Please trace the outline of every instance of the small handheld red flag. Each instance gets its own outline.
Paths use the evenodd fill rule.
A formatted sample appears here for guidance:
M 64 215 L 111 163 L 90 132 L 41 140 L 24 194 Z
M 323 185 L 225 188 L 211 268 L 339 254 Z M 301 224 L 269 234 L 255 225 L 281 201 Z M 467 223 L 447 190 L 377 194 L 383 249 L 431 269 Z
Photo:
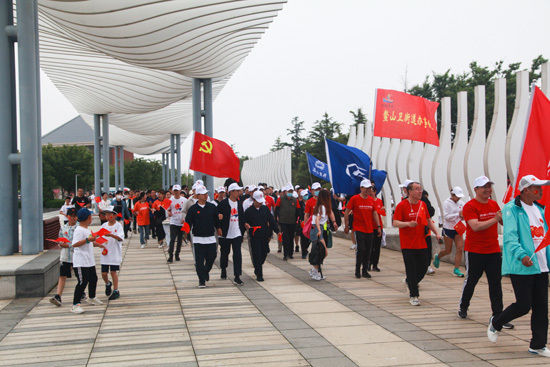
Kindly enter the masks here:
M 164 199 L 162 203 L 163 204 L 161 204 L 164 209 L 168 210 L 171 204 L 171 200 L 167 199 Z
M 96 203 L 100 203 L 101 199 L 99 196 L 96 196 L 95 199 L 94 199 Z
M 459 221 L 453 228 L 457 233 L 457 234 L 461 235 L 465 232 L 467 228 L 465 224 L 461 221 Z
M 66 238 L 60 237 L 56 239 L 46 239 L 47 241 L 56 242 L 70 243 L 70 241 Z
M 550 231 L 548 231 L 542 241 L 537 248 L 536 247 L 535 253 L 541 250 L 550 245 L 550 237 L 549 235 Z
M 98 244 L 102 244 L 107 242 L 107 239 L 103 238 L 105 237 L 100 237 L 98 238 L 97 238 L 95 242 Z
M 102 252 L 102 255 L 105 256 L 108 254 L 108 249 L 106 248 L 104 248 Z
M 100 237 L 105 235 L 106 234 L 112 233 L 110 231 L 104 228 L 102 228 L 97 232 L 91 234 L 94 236 L 100 236 Z
M 420 202 L 420 207 L 417 213 L 416 220 L 417 223 L 421 225 L 426 226 L 428 225 L 427 215 L 425 207 L 425 204 L 422 202 Z
M 188 223 L 186 222 L 184 222 L 182 226 L 181 231 L 186 232 L 184 233 L 189 233 L 191 229 Z

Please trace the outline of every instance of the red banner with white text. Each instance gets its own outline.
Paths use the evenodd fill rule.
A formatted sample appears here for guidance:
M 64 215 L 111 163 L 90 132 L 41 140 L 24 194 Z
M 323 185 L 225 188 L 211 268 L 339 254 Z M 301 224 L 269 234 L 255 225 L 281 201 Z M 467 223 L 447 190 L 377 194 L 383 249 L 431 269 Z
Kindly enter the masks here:
M 437 146 L 439 146 L 439 140 L 437 132 L 437 123 L 435 116 L 439 103 L 430 101 L 424 98 L 407 94 L 399 91 L 383 89 L 377 89 L 376 98 L 374 133 L 375 136 L 418 141 Z

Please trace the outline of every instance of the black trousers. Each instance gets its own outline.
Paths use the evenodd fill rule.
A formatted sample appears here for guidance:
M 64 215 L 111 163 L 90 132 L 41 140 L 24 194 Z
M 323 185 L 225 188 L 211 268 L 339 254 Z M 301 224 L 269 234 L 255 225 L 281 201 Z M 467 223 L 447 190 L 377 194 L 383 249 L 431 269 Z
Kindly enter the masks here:
M 373 239 L 373 243 L 371 252 L 370 261 L 370 265 L 373 267 L 378 267 L 379 260 L 380 256 L 381 246 L 382 237 L 380 236 L 374 235 Z
M 241 236 L 231 239 L 219 237 L 220 253 L 220 269 L 226 269 L 228 265 L 228 259 L 231 248 L 233 251 L 233 264 L 234 276 L 239 278 L 242 274 L 242 258 L 241 247 L 243 238 L 244 237 Z
M 432 240 L 431 235 L 429 235 L 425 237 L 426 245 L 427 243 L 427 248 L 428 266 L 431 263 L 433 255 L 432 244 Z
M 157 237 L 157 233 L 156 220 L 153 215 L 150 215 L 150 222 L 152 225 L 150 226 L 153 239 Z
M 169 252 L 169 256 L 172 257 L 174 253 L 174 244 L 177 239 L 177 245 L 175 253 L 176 256 L 179 256 L 181 249 L 183 237 L 183 231 L 181 231 L 182 226 L 172 225 L 170 225 L 170 240 L 168 252 Z
M 123 222 L 124 235 L 126 239 L 128 235 L 128 233 L 131 227 L 131 223 L 126 224 L 124 223 Z
M 402 249 L 402 254 L 404 262 L 406 274 L 406 280 L 409 290 L 410 297 L 419 297 L 419 290 L 418 285 L 425 275 L 429 264 L 427 253 L 427 249 Z
M 193 244 L 194 249 L 195 265 L 196 272 L 200 283 L 205 282 L 216 258 L 217 252 L 216 243 L 209 244 Z
M 308 255 L 308 250 L 311 242 L 301 231 L 300 236 L 300 245 L 301 249 L 302 257 L 304 257 Z
M 549 281 L 547 272 L 533 275 L 510 275 L 511 280 L 516 298 L 516 302 L 507 307 L 503 312 L 493 318 L 493 327 L 500 331 L 503 325 L 513 320 L 526 314 L 532 309 L 531 320 L 531 326 L 532 336 L 530 344 L 530 348 L 535 349 L 541 349 L 546 346 L 548 329 L 548 289 Z
M 263 265 L 266 259 L 267 255 L 269 251 L 269 239 L 264 236 L 258 236 L 258 238 L 252 237 L 250 241 L 250 245 L 252 261 L 254 268 L 254 272 L 256 276 L 263 277 Z
M 495 316 L 501 313 L 503 308 L 501 281 L 501 270 L 502 258 L 501 253 L 483 254 L 467 252 L 466 259 L 466 276 L 464 283 L 460 304 L 460 310 L 467 311 L 476 286 L 484 271 L 487 278 L 492 311 L 492 315 Z
M 294 245 L 293 238 L 294 240 L 295 230 L 296 224 L 280 224 L 282 232 L 282 239 L 284 252 L 284 256 L 288 258 L 289 257 L 293 256 L 294 249 Z
M 96 294 L 96 290 L 98 278 L 96 272 L 95 266 L 91 267 L 81 267 L 75 268 L 75 274 L 78 282 L 75 288 L 74 292 L 73 301 L 73 305 L 79 304 L 86 288 L 88 286 L 89 298 L 95 298 Z
M 368 266 L 370 260 L 373 242 L 374 237 L 373 233 L 366 233 L 358 231 L 355 231 L 356 240 L 357 244 L 356 259 L 355 272 L 356 274 L 361 272 L 361 266 L 362 268 L 362 273 L 367 272 Z
M 155 220 L 155 225 L 153 226 L 155 229 L 156 236 L 158 241 L 164 240 L 166 237 L 166 235 L 162 221 L 158 220 Z

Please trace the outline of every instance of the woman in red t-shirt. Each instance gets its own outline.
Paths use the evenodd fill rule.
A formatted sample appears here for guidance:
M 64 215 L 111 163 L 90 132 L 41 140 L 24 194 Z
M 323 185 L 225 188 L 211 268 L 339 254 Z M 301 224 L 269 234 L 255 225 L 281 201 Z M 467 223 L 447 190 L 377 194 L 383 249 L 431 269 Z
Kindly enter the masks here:
M 150 208 L 146 200 L 145 192 L 142 192 L 139 196 L 139 200 L 134 206 L 133 211 L 137 218 L 137 223 L 139 231 L 141 248 L 145 248 L 147 241 L 149 238 L 150 212 Z
M 408 197 L 400 202 L 395 209 L 393 225 L 399 229 L 399 236 L 405 268 L 407 278 L 406 279 L 410 295 L 410 304 L 414 306 L 420 306 L 418 285 L 426 273 L 429 263 L 427 244 L 425 238 L 425 230 L 426 226 L 430 228 L 440 241 L 441 237 L 435 224 L 431 221 L 428 210 L 425 203 L 421 200 L 423 189 L 420 183 L 416 182 L 412 182 L 406 188 Z

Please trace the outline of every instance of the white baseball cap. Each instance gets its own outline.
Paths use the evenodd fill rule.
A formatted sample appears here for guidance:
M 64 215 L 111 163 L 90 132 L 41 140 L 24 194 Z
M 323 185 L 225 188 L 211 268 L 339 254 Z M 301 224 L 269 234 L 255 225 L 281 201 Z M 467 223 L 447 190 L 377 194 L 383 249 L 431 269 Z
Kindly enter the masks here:
M 257 187 L 259 191 L 260 190 L 265 190 L 265 187 L 260 185 L 260 186 Z
M 257 189 L 258 188 L 254 185 L 249 185 L 248 188 L 249 191 L 253 191 Z
M 537 176 L 531 175 L 526 175 L 521 178 L 519 183 L 518 188 L 520 192 L 524 189 L 530 186 L 536 185 L 537 186 L 546 186 L 550 185 L 550 180 L 541 180 L 536 177 Z
M 363 179 L 360 184 L 360 187 L 371 188 L 372 186 L 372 184 L 370 180 L 368 179 Z
M 312 191 L 313 190 L 321 189 L 321 187 L 320 183 L 316 182 L 314 182 L 311 187 Z
M 172 190 L 175 191 L 181 191 L 181 186 L 177 184 L 175 185 L 173 185 Z
M 305 189 L 301 191 L 300 195 L 303 197 L 307 196 L 309 194 L 308 190 Z
M 474 189 L 478 187 L 480 187 L 484 186 L 488 183 L 494 184 L 495 183 L 491 181 L 485 176 L 480 176 L 475 179 L 473 185 Z
M 204 194 L 208 193 L 208 191 L 205 186 L 201 185 L 197 185 L 196 190 L 195 188 L 195 193 L 201 195 L 199 194 Z
M 293 186 L 290 184 L 287 185 L 282 188 L 282 191 L 293 191 Z
M 260 191 L 255 191 L 252 196 L 254 200 L 262 204 L 266 203 L 265 202 L 265 199 L 264 194 Z
M 463 198 L 464 196 L 463 190 L 458 186 L 452 187 L 451 194 L 453 194 L 459 198 Z
M 228 188 L 228 192 L 236 190 L 241 190 L 244 188 L 240 187 L 237 183 L 231 183 Z
M 415 181 L 408 179 L 406 179 L 403 183 L 399 185 L 401 188 L 405 188 L 409 185 Z
M 217 191 L 220 192 L 225 192 L 226 191 L 224 187 L 222 186 L 220 186 Z
M 204 186 L 204 184 L 203 180 L 199 179 L 200 180 L 195 181 L 195 184 L 202 185 Z

